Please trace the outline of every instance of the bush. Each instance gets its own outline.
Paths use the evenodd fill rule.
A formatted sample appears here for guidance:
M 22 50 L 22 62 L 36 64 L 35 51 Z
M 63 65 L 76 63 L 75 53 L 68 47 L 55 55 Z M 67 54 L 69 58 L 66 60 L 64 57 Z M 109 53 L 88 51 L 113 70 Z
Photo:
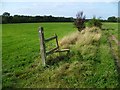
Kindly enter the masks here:
M 101 28 L 102 26 L 102 24 L 100 20 L 95 18 L 94 16 L 93 19 L 89 20 L 88 23 L 88 27 L 92 27 L 95 26 Z
M 85 15 L 84 17 L 83 12 L 78 12 L 76 16 L 76 20 L 74 22 L 75 27 L 79 29 L 77 30 L 80 31 L 85 28 Z

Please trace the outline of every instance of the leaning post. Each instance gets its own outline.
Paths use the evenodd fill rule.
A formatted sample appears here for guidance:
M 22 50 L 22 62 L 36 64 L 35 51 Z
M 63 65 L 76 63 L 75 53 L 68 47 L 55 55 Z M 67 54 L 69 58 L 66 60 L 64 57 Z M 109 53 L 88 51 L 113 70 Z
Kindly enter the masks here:
M 40 41 L 40 50 L 42 62 L 43 66 L 45 66 L 46 54 L 45 46 L 44 37 L 44 32 L 43 27 L 39 27 L 39 31 Z

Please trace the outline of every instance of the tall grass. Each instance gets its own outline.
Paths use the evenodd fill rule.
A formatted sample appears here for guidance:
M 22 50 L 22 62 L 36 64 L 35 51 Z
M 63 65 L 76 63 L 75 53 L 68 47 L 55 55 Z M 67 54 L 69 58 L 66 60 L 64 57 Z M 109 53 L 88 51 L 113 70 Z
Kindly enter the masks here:
M 81 31 L 82 32 L 77 32 L 70 34 L 72 35 L 65 36 L 65 37 L 61 39 L 60 44 L 60 46 L 66 48 L 70 47 L 70 45 L 75 45 L 76 43 L 78 47 L 78 44 L 80 46 L 89 44 L 93 44 L 93 43 L 98 41 L 100 39 L 101 33 L 100 29 L 96 27 L 91 27 L 93 28 L 87 28 Z

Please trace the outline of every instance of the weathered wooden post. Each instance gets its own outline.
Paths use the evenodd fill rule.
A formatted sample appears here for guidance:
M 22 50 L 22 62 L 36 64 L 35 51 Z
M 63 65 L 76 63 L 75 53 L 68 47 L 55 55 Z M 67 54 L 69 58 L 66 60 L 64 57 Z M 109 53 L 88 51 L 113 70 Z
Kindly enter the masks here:
M 43 27 L 39 27 L 40 40 L 40 50 L 42 62 L 43 66 L 45 66 L 46 54 L 45 46 L 44 37 L 44 32 Z
M 56 39 L 56 44 L 59 50 L 58 38 L 56 34 L 55 33 Z

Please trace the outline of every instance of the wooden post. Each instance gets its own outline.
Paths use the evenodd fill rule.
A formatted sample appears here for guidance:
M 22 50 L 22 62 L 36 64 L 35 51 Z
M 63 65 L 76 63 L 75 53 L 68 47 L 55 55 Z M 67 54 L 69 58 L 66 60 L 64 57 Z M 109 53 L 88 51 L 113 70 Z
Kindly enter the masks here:
M 55 33 L 56 39 L 56 44 L 59 49 L 58 39 L 57 35 Z
M 56 34 L 55 33 L 56 39 L 56 45 L 58 48 L 58 52 L 59 50 L 60 52 L 58 41 L 58 38 Z M 60 55 L 62 54 L 59 52 L 59 56 Z
M 45 46 L 44 37 L 44 32 L 43 27 L 39 27 L 40 40 L 40 50 L 42 62 L 43 66 L 45 66 L 46 54 Z

